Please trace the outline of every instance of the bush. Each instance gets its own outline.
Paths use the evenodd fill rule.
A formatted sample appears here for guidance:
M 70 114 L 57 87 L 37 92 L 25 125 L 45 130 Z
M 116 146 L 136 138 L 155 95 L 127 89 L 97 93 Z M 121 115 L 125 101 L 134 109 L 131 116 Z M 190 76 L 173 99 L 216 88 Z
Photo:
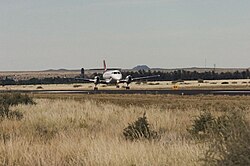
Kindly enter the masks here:
M 144 113 L 143 117 L 139 117 L 135 122 L 131 124 L 123 130 L 123 134 L 126 139 L 132 141 L 140 139 L 146 139 L 151 140 L 160 138 L 157 132 L 151 129 L 146 116 L 146 113 Z
M 191 129 L 187 130 L 194 136 L 200 138 L 208 138 L 209 142 L 209 147 L 206 153 L 204 158 L 202 158 L 206 165 L 250 165 L 250 129 L 249 125 L 244 117 L 243 111 L 236 110 L 238 111 L 229 111 L 225 112 L 222 116 L 216 118 L 211 115 L 211 113 L 205 112 L 203 113 L 195 119 Z
M 150 85 L 160 85 L 160 83 L 158 82 L 155 83 L 151 82 L 147 84 Z
M 73 85 L 74 88 L 78 88 L 83 86 L 82 85 Z
M 210 129 L 208 128 L 211 127 L 211 126 L 215 119 L 210 112 L 206 112 L 206 111 L 201 114 L 193 121 L 193 124 L 190 130 L 189 128 L 188 131 L 191 135 L 198 137 L 203 136 L 203 137 L 208 134 L 209 134 Z
M 202 79 L 198 79 L 198 83 L 204 83 L 204 80 Z
M 36 104 L 31 97 L 30 98 L 27 94 L 23 95 L 19 93 L 12 93 L 10 94 L 6 94 L 0 95 L 0 104 L 4 105 L 15 106 L 13 105 L 24 104 L 26 105 L 31 104 Z
M 0 117 L 3 118 L 13 119 L 17 120 L 21 120 L 23 117 L 23 113 L 22 113 L 18 111 L 11 111 L 9 108 L 9 106 L 6 106 L 0 105 Z
M 0 117 L 3 118 L 8 117 L 10 110 L 9 111 L 9 106 L 7 105 L 0 104 Z
M 172 81 L 172 84 L 177 84 L 179 82 L 175 81 Z
M 217 82 L 212 82 L 209 84 L 217 84 Z
M 204 160 L 206 165 L 250 165 L 250 129 L 249 125 L 241 112 L 232 111 L 216 119 L 213 124 L 211 129 L 211 135 L 213 135 L 213 138 L 209 147 L 209 150 L 206 152 Z
M 20 120 L 23 118 L 23 114 L 21 112 L 17 111 L 12 111 L 10 110 L 10 106 L 14 106 L 20 104 L 35 104 L 35 103 L 32 98 L 31 99 L 28 95 L 24 95 L 13 93 L 15 94 L 6 94 L 0 95 L 0 117 L 3 118 L 13 119 Z
M 220 84 L 229 84 L 229 82 L 223 82 Z
M 39 86 L 35 89 L 43 89 L 43 87 L 41 86 Z

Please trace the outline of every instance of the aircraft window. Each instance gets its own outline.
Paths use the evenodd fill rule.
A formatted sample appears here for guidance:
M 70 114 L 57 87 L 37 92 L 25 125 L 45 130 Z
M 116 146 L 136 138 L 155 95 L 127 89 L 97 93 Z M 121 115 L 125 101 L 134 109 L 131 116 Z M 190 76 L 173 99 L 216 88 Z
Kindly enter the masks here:
M 112 72 L 112 74 L 122 74 L 119 72 Z

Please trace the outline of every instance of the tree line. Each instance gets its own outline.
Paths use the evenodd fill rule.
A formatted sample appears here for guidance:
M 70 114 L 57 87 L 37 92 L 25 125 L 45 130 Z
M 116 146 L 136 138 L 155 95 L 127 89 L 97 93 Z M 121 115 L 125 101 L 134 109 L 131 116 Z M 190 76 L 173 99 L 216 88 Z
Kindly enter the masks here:
M 187 80 L 197 80 L 201 79 L 206 80 L 217 80 L 236 79 L 246 79 L 250 78 L 250 72 L 247 68 L 247 70 L 241 72 L 237 71 L 233 72 L 222 72 L 218 73 L 214 71 L 199 72 L 195 71 L 175 70 L 177 71 L 169 72 L 153 71 L 153 72 L 149 70 L 147 71 L 141 70 L 137 72 L 125 72 L 124 75 L 130 75 L 134 77 L 140 77 L 150 75 L 148 76 L 155 75 L 159 75 L 161 76 L 152 80 L 163 81 L 168 81 Z

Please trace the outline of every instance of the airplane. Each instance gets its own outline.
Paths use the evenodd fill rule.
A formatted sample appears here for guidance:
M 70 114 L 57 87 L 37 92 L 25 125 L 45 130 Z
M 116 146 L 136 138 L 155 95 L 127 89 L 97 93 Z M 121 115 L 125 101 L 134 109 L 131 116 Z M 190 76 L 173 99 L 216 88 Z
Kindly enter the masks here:
M 122 79 L 122 74 L 120 70 L 107 70 L 107 68 L 105 60 L 103 60 L 104 69 L 103 74 L 103 79 L 102 79 L 98 76 L 96 76 L 92 79 L 90 79 L 84 78 L 84 68 L 81 69 L 81 73 L 80 78 L 76 78 L 79 80 L 82 80 L 95 83 L 94 84 L 94 90 L 98 90 L 98 84 L 115 84 L 117 88 L 121 87 L 118 85 L 121 83 L 126 83 L 127 86 L 126 87 L 127 90 L 130 89 L 129 85 L 132 81 L 133 82 L 140 80 L 152 78 L 160 77 L 160 75 L 147 76 L 143 77 L 138 77 L 134 78 L 130 75 L 126 76 L 126 78 L 124 79 Z

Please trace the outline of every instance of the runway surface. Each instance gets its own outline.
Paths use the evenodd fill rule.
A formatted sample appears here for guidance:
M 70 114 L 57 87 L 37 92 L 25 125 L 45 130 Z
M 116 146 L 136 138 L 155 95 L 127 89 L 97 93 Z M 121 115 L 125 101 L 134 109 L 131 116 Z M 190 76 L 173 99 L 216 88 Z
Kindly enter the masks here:
M 13 93 L 24 93 L 43 94 L 165 94 L 184 95 L 250 95 L 250 89 L 248 90 L 16 90 L 0 91 L 0 93 L 8 92 Z

